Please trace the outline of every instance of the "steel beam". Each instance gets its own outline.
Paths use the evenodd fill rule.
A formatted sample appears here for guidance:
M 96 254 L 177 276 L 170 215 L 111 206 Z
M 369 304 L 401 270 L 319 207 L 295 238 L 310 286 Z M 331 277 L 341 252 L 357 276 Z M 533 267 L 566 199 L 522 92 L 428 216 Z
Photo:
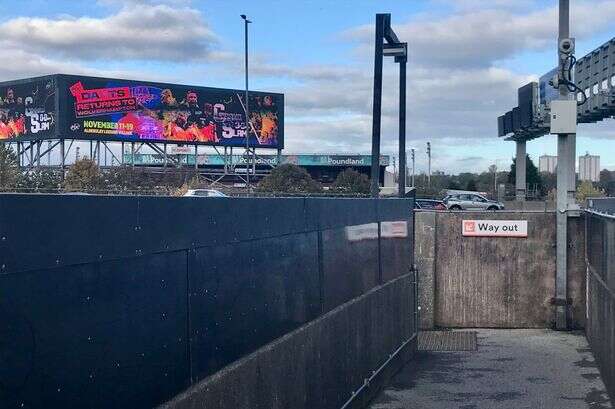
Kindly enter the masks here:
M 400 70 L 399 97 L 399 178 L 398 176 L 399 197 L 402 198 L 405 196 L 406 178 L 407 173 L 406 170 L 406 67 L 407 57 L 402 57 L 404 58 L 399 60 Z
M 376 14 L 374 65 L 373 109 L 372 125 L 371 178 L 371 185 L 370 192 L 372 197 L 379 197 L 379 166 L 380 150 L 381 128 L 381 108 L 382 86 L 383 52 L 383 44 L 387 14 Z

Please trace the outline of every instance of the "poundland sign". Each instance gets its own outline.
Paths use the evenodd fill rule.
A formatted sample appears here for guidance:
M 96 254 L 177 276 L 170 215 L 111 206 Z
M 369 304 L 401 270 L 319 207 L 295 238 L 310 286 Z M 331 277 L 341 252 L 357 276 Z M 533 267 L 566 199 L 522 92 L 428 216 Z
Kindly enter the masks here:
M 462 235 L 470 237 L 527 237 L 527 220 L 462 220 Z

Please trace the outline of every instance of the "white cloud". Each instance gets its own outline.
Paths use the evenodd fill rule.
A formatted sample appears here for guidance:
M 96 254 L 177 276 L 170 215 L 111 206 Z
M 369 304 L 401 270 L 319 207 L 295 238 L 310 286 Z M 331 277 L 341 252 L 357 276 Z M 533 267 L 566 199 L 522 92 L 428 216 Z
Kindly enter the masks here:
M 11 19 L 0 24 L 0 30 L 3 34 L 0 40 L 0 46 L 5 49 L 17 49 L 47 55 L 54 55 L 77 60 L 94 60 L 117 61 L 136 60 L 183 61 L 206 60 L 211 56 L 212 46 L 217 43 L 216 37 L 207 25 L 199 11 L 186 7 L 174 7 L 163 4 L 145 4 L 135 2 L 121 8 L 117 13 L 101 18 L 64 16 L 53 19 L 49 18 L 21 17 Z
M 442 18 L 434 18 L 430 15 L 402 24 L 394 24 L 393 27 L 399 37 L 409 41 L 409 53 L 412 64 L 428 67 L 438 66 L 451 68 L 480 67 L 490 66 L 496 61 L 510 58 L 523 52 L 532 51 L 543 51 L 556 45 L 558 16 L 556 6 L 523 13 L 505 9 L 481 8 L 472 11 L 464 10 Z M 602 1 L 585 1 L 573 3 L 571 14 L 573 35 L 579 39 L 583 39 L 608 28 L 615 17 L 615 1 Z M 370 24 L 346 31 L 344 37 L 362 42 L 364 53 L 371 53 L 374 27 Z

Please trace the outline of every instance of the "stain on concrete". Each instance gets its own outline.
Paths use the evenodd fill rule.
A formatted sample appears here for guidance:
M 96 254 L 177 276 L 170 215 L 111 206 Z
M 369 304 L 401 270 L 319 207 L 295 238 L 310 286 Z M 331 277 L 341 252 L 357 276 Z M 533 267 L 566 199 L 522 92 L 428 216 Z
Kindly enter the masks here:
M 525 379 L 529 382 L 534 383 L 548 383 L 550 382 L 549 379 L 548 379 L 544 377 L 528 377 Z
M 606 390 L 599 390 L 595 388 L 591 388 L 591 390 L 586 394 L 585 401 L 590 409 L 608 409 L 613 407 L 610 404 L 610 400 L 607 394 Z M 605 405 L 608 404 L 608 406 Z
M 574 365 L 583 368 L 596 368 L 597 366 L 595 360 L 590 361 L 587 357 L 583 357 L 581 360 L 577 361 L 574 362 Z
M 500 362 L 510 362 L 515 361 L 515 358 L 511 357 L 502 357 L 504 358 L 499 358 L 491 359 L 491 361 Z
M 601 377 L 600 373 L 583 373 L 580 375 L 586 379 L 591 380 L 599 379 Z

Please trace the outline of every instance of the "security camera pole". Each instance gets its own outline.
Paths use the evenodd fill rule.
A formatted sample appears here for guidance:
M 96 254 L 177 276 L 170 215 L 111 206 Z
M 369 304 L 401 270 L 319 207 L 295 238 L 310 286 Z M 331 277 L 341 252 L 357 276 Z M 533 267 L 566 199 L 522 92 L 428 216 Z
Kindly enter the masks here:
M 557 134 L 558 151 L 557 182 L 557 212 L 556 221 L 557 225 L 556 244 L 556 292 L 554 302 L 556 309 L 556 328 L 562 330 L 567 329 L 567 231 L 568 217 L 574 212 L 575 202 L 574 198 L 576 173 L 575 169 L 577 110 L 576 100 L 570 98 L 569 88 L 565 81 L 572 81 L 572 71 L 569 78 L 564 74 L 571 64 L 571 57 L 574 52 L 574 41 L 570 38 L 569 25 L 569 0 L 559 0 L 559 22 L 558 55 L 559 70 L 556 85 L 559 89 L 560 98 L 551 102 L 551 134 Z
M 400 171 L 398 180 L 399 196 L 404 198 L 405 192 L 405 170 L 406 166 L 405 149 L 405 134 L 406 118 L 405 114 L 406 98 L 406 78 L 407 44 L 399 42 L 397 36 L 390 26 L 391 14 L 376 14 L 375 43 L 374 83 L 373 102 L 373 117 L 371 163 L 371 185 L 370 192 L 372 197 L 378 197 L 380 181 L 380 143 L 381 121 L 382 79 L 383 56 L 390 56 L 395 57 L 395 62 L 400 63 L 399 140 L 399 167 Z

